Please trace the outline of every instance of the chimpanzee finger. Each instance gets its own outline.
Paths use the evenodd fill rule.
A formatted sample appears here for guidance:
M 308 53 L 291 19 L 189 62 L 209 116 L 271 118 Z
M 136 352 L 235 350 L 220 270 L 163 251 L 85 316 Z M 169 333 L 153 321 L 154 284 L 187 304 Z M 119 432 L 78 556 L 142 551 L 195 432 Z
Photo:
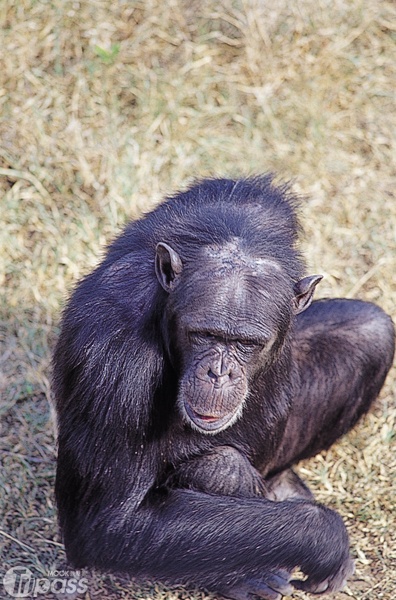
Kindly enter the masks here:
M 251 600 L 253 596 L 257 596 L 263 600 L 281 600 L 282 596 L 292 594 L 293 588 L 289 581 L 290 577 L 290 573 L 285 570 L 281 569 L 274 572 L 270 572 L 265 574 L 262 579 L 249 579 L 238 585 L 222 592 L 225 598 L 233 600 Z
M 314 583 L 308 578 L 304 580 L 293 580 L 290 582 L 294 587 L 296 589 L 309 592 L 311 593 L 320 594 L 328 591 L 328 580 L 322 581 L 323 582 Z
M 309 577 L 304 580 L 292 580 L 291 584 L 297 589 L 317 594 L 335 592 L 341 591 L 345 586 L 349 577 L 353 574 L 355 569 L 353 560 L 350 557 L 346 562 L 335 574 L 320 582 L 313 582 Z
M 279 592 L 283 595 L 292 594 L 293 588 L 290 582 L 290 578 L 291 574 L 287 571 L 283 569 L 280 569 L 275 572 L 266 574 L 264 578 L 267 585 L 274 590 Z
M 276 570 L 278 571 L 266 573 L 262 579 L 253 579 L 246 581 L 250 588 L 250 593 L 254 594 L 265 600 L 278 600 L 284 595 L 289 595 L 293 592 L 293 588 L 289 581 L 290 579 L 290 573 L 285 570 Z

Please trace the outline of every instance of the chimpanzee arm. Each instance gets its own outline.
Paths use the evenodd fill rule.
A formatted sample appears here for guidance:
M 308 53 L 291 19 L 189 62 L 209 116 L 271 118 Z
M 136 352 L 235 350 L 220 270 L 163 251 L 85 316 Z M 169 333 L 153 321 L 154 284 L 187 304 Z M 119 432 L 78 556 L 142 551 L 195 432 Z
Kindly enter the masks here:
M 276 598 L 276 590 L 283 593 L 289 592 L 287 572 L 282 579 L 280 568 L 290 573 L 296 566 L 309 576 L 304 585 L 306 590 L 337 590 L 341 586 L 345 570 L 348 575 L 349 561 L 348 538 L 341 518 L 331 510 L 312 503 L 298 501 L 272 502 L 263 498 L 247 498 L 218 495 L 190 490 L 170 489 L 149 489 L 149 465 L 155 464 L 154 449 L 134 457 L 134 464 L 140 464 L 140 473 L 130 466 L 130 458 L 120 450 L 118 465 L 114 458 L 117 453 L 116 441 L 112 449 L 115 453 L 108 463 L 112 465 L 112 475 L 120 484 L 116 491 L 112 485 L 106 490 L 106 474 L 85 476 L 83 481 L 78 481 L 78 469 L 71 461 L 66 466 L 67 480 L 63 478 L 63 468 L 66 458 L 61 438 L 58 477 L 58 494 L 69 503 L 68 510 L 61 510 L 62 522 L 69 559 L 77 566 L 86 566 L 127 572 L 136 577 L 152 577 L 163 581 L 197 584 L 236 600 L 246 598 L 248 593 L 255 593 L 263 598 Z M 242 477 L 246 482 L 247 465 L 243 465 Z M 228 458 L 239 453 L 231 447 Z M 124 473 L 124 479 L 119 478 L 118 468 Z M 257 479 L 253 476 L 247 488 Z
M 298 501 L 275 503 L 263 499 L 220 497 L 190 491 L 174 490 L 154 512 L 167 531 L 161 530 L 167 541 L 151 539 L 147 567 L 155 561 L 156 571 L 165 579 L 174 578 L 177 568 L 177 577 L 187 581 L 196 578 L 210 589 L 221 592 L 226 587 L 249 587 L 251 580 L 265 580 L 267 573 L 282 568 L 290 571 L 298 565 L 309 577 L 308 589 L 323 582 L 331 590 L 331 581 L 327 581 L 338 574 L 349 561 L 347 534 L 341 519 L 337 514 L 322 506 Z M 157 532 L 154 526 L 155 537 Z
M 220 446 L 207 453 L 194 457 L 178 466 L 175 473 L 168 479 L 167 484 L 172 487 L 192 489 L 212 494 L 249 498 L 260 497 L 265 497 L 272 500 L 281 501 L 291 498 L 314 500 L 312 493 L 294 472 L 290 469 L 275 475 L 265 482 L 261 475 L 244 455 L 233 446 Z M 261 573 L 261 581 L 250 580 L 249 588 L 252 593 L 256 590 L 260 597 L 272 600 L 280 595 L 292 595 L 293 589 L 290 583 L 291 572 L 284 569 L 275 568 L 270 571 Z M 247 592 L 246 582 L 241 586 L 234 586 L 230 589 L 222 589 L 224 594 L 236 599 L 245 600 Z M 296 586 L 300 585 L 300 581 L 294 581 Z
M 242 598 L 242 594 L 257 593 L 260 584 L 266 593 L 269 574 L 283 568 L 289 572 L 299 566 L 308 576 L 306 589 L 315 589 L 322 585 L 324 589 L 333 590 L 333 580 L 338 582 L 338 573 L 348 567 L 348 539 L 341 517 L 324 507 L 300 501 L 273 502 L 259 498 L 239 498 L 206 494 L 189 490 L 176 489 L 149 497 L 139 508 L 126 501 L 110 508 L 107 499 L 93 511 L 94 497 L 86 510 L 80 504 L 80 517 L 74 529 L 74 540 L 69 539 L 69 554 L 77 566 L 83 565 L 127 572 L 136 577 L 153 576 L 159 580 L 184 583 L 195 583 L 232 598 Z

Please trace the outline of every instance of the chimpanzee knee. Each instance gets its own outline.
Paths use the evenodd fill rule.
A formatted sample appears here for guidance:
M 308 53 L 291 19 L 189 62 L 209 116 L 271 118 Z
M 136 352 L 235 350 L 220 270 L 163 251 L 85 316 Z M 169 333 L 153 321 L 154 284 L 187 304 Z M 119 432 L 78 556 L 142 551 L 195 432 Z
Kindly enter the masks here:
M 257 497 L 266 495 L 264 480 L 259 473 L 242 453 L 232 446 L 219 446 L 208 453 L 191 459 L 181 464 L 168 482 L 172 486 L 181 487 L 214 494 L 241 497 Z
M 267 489 L 266 497 L 271 500 L 276 501 L 282 501 L 294 499 L 303 500 L 314 501 L 314 496 L 308 487 L 292 469 L 286 469 L 265 480 L 265 484 Z
M 394 325 L 391 318 L 378 306 L 370 303 L 362 302 L 358 302 L 358 333 L 361 337 L 362 349 L 371 361 L 373 369 L 378 370 L 381 374 L 385 369 L 386 373 L 392 364 L 395 348 L 395 332 Z
M 328 448 L 338 439 L 350 430 L 369 409 L 382 387 L 393 360 L 395 340 L 394 327 L 391 319 L 376 305 L 358 300 L 336 299 L 317 300 L 304 312 L 297 317 L 293 343 L 293 357 L 296 370 L 294 397 L 290 415 L 278 450 L 267 467 L 267 473 L 281 471 L 302 459 L 310 457 Z
M 351 325 L 347 326 L 345 335 L 353 346 L 353 355 L 350 359 L 354 361 L 356 371 L 355 376 L 355 389 L 351 388 L 355 393 L 355 408 L 352 412 L 350 422 L 347 426 L 347 430 L 353 426 L 360 416 L 366 413 L 377 396 L 382 387 L 393 360 L 395 348 L 395 332 L 392 320 L 382 309 L 371 303 L 359 301 L 344 301 L 344 305 L 348 304 L 355 314 L 351 316 Z

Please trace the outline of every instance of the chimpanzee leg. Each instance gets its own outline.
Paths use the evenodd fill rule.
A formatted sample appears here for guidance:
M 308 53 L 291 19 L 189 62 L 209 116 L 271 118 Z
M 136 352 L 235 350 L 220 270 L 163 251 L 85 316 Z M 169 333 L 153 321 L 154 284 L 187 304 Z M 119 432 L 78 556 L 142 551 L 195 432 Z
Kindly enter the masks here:
M 298 316 L 293 344 L 293 353 L 296 387 L 293 408 L 278 452 L 266 472 L 279 472 L 301 459 L 312 456 L 329 447 L 341 436 L 353 427 L 360 417 L 367 412 L 380 390 L 392 363 L 394 352 L 394 328 L 391 319 L 376 305 L 356 300 L 318 300 Z
M 213 494 L 250 498 L 267 496 L 267 491 L 262 477 L 245 456 L 233 447 L 223 445 L 213 449 L 210 453 L 192 458 L 178 466 L 176 473 L 171 476 L 167 483 L 172 487 L 186 488 Z
M 265 480 L 266 498 L 275 501 L 281 501 L 295 499 L 314 501 L 314 496 L 307 486 L 291 468 L 282 471 Z
M 218 446 L 209 453 L 191 459 L 179 465 L 175 473 L 168 479 L 167 484 L 171 487 L 193 489 L 207 493 L 248 498 L 263 497 L 275 501 L 281 501 L 289 499 L 296 499 L 314 501 L 313 495 L 309 489 L 293 470 L 289 468 L 264 480 L 262 476 L 253 466 L 246 457 L 235 448 L 230 446 Z

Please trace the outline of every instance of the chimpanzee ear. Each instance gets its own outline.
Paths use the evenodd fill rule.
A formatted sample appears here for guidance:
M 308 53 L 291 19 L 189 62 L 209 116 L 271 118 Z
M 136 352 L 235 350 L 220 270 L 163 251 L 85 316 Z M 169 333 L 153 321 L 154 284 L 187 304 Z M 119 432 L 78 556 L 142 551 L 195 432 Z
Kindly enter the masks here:
M 177 284 L 183 267 L 182 262 L 178 254 L 168 245 L 165 243 L 161 242 L 157 244 L 156 248 L 155 269 L 158 280 L 165 291 L 169 292 L 173 290 Z
M 295 315 L 303 311 L 308 308 L 311 303 L 316 286 L 320 282 L 323 277 L 322 275 L 314 275 L 303 278 L 294 284 L 294 290 L 295 296 L 293 299 L 293 304 Z

